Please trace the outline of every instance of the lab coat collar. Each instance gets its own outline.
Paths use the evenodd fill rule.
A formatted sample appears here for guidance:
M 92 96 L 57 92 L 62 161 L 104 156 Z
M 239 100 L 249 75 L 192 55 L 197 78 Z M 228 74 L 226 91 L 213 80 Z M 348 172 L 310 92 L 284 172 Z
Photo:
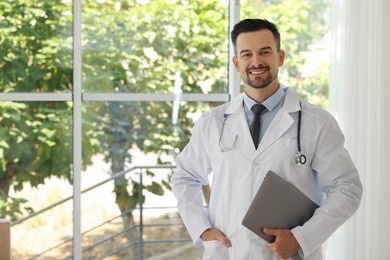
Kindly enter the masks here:
M 236 113 L 237 111 L 243 107 L 244 93 L 242 93 L 236 97 L 232 99 L 225 113 L 226 114 L 228 115 Z
M 263 137 L 255 154 L 256 156 L 259 155 L 287 131 L 295 120 L 289 114 L 301 110 L 299 99 L 296 93 L 288 88 L 283 88 L 286 93 L 284 103 L 282 107 L 275 116 Z M 255 150 L 246 119 L 243 104 L 244 92 L 233 99 L 230 103 L 225 113 L 225 114 L 229 116 L 225 126 L 230 129 L 246 143 L 253 153 Z
M 288 113 L 296 112 L 302 109 L 301 108 L 301 107 L 298 95 L 293 91 L 289 88 L 284 88 L 284 90 L 286 93 L 286 94 L 283 106 L 284 110 Z

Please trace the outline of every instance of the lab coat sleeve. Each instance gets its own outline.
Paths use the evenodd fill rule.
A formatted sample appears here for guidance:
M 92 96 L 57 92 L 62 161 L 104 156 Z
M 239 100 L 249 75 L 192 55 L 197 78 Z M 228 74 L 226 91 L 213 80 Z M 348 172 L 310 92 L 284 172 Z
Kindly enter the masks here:
M 192 131 L 192 136 L 189 142 L 176 159 L 176 170 L 172 176 L 171 181 L 173 189 L 173 192 L 178 201 L 178 209 L 182 219 L 196 247 L 199 247 L 203 245 L 200 236 L 206 229 L 211 227 L 208 214 L 208 210 L 204 208 L 204 198 L 202 190 L 202 185 L 208 185 L 208 176 L 211 171 L 211 165 L 204 144 L 203 136 L 204 137 L 203 127 L 205 115 L 202 115 L 195 125 Z
M 326 196 L 323 204 L 317 209 L 312 218 L 303 225 L 293 229 L 292 232 L 298 241 L 301 247 L 301 252 L 305 258 L 321 246 L 346 220 L 352 216 L 359 207 L 363 189 L 360 180 L 357 169 L 351 159 L 348 152 L 344 147 L 344 137 L 335 119 L 329 115 L 326 119 L 323 127 L 318 136 L 314 155 L 311 166 L 313 173 L 317 175 L 318 183 L 319 186 Z

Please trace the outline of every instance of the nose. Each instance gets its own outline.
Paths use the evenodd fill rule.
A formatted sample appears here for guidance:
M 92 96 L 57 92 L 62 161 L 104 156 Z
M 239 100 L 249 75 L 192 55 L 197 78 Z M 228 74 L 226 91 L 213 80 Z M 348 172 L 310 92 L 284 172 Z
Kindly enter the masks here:
M 252 64 L 251 64 L 252 66 L 257 67 L 264 65 L 263 60 L 261 56 L 262 55 L 256 54 L 254 54 L 252 58 Z

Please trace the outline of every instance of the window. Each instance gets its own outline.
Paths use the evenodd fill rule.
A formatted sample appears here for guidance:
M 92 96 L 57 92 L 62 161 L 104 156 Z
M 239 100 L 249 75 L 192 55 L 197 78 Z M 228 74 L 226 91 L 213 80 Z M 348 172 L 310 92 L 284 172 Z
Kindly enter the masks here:
M 170 198 L 168 175 L 172 172 L 173 159 L 188 141 L 191 129 L 201 112 L 227 101 L 239 91 L 238 80 L 231 67 L 229 73 L 229 30 L 240 9 L 234 0 L 139 0 L 125 1 L 103 0 L 60 0 L 50 1 L 20 0 L 0 3 L 0 43 L 0 126 L 0 216 L 12 219 L 13 258 L 62 256 L 62 258 L 99 257 L 111 254 L 132 254 L 139 258 L 146 257 L 153 250 L 166 250 L 168 246 L 140 245 L 140 234 L 153 240 L 150 229 L 151 216 L 161 216 L 160 205 L 168 201 L 159 195 L 163 191 Z M 327 66 L 319 66 L 320 70 L 307 69 L 314 44 L 326 37 L 327 15 L 313 17 L 313 10 L 328 6 L 328 0 L 311 1 L 295 0 L 291 1 L 241 1 L 241 17 L 266 17 L 279 24 L 284 39 L 282 44 L 288 54 L 286 65 L 281 72 L 284 82 L 317 104 L 326 105 Z M 166 215 L 161 227 L 182 239 L 187 238 L 185 228 L 176 226 L 169 218 L 176 212 L 165 209 Z M 141 186 L 145 202 L 151 208 L 141 213 Z M 114 241 L 115 246 L 105 251 L 97 246 Z M 117 231 L 126 229 L 125 235 L 115 235 Z M 129 246 L 129 241 L 138 241 L 136 246 Z M 128 236 L 131 230 L 137 231 L 133 237 Z

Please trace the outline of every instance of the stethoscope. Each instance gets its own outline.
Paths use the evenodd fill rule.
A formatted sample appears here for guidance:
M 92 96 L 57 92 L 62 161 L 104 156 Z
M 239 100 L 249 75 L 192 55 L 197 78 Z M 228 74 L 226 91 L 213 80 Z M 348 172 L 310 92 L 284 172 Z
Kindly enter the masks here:
M 226 121 L 228 117 L 228 114 L 224 114 L 224 118 L 222 127 L 219 137 L 219 142 L 220 152 L 226 152 L 233 149 L 235 146 L 236 141 L 237 137 L 237 135 L 236 134 L 234 140 L 232 144 L 224 147 L 222 147 L 221 142 L 222 136 L 224 129 Z
M 306 156 L 302 153 L 301 148 L 300 136 L 301 128 L 302 109 L 298 111 L 298 115 L 297 134 L 297 151 L 294 157 L 294 161 L 297 166 L 305 165 L 306 161 Z M 237 135 L 236 135 L 234 140 L 232 144 L 224 147 L 221 144 L 222 135 L 224 130 L 225 124 L 228 117 L 228 114 L 224 114 L 224 119 L 219 138 L 219 142 L 220 152 L 226 152 L 233 149 L 235 146 Z
M 300 138 L 301 124 L 302 110 L 301 108 L 298 112 L 298 117 L 297 134 L 297 153 L 295 154 L 294 161 L 297 166 L 300 166 L 305 164 L 306 162 L 306 157 L 301 151 L 301 145 Z M 301 104 L 300 105 L 301 107 Z

